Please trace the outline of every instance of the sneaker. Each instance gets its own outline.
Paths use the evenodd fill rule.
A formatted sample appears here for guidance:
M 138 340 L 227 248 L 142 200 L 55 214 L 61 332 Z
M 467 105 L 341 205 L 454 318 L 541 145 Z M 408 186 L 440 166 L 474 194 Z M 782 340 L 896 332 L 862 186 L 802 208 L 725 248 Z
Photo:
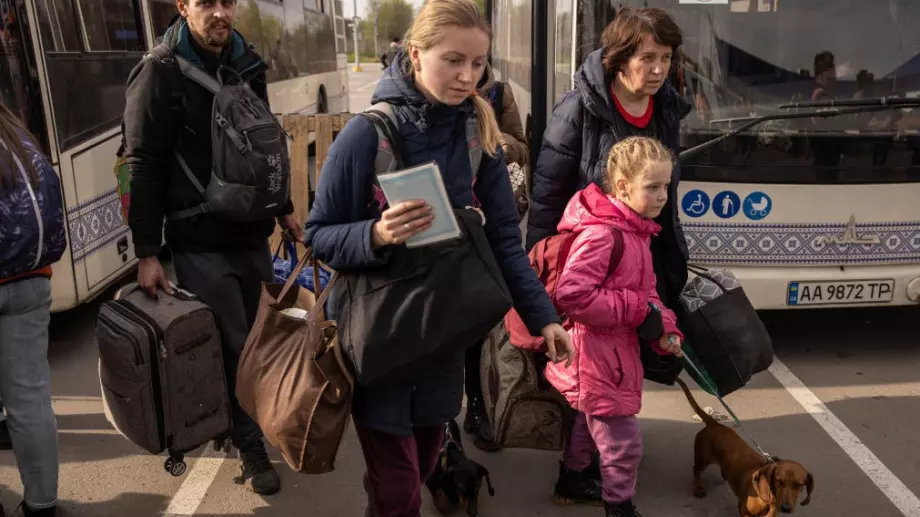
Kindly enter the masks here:
M 0 450 L 12 450 L 12 440 L 9 431 L 8 427 L 7 420 L 2 420 L 4 421 L 0 421 Z M 1 512 L 0 516 L 2 516 Z
M 589 477 L 587 471 L 577 471 L 566 469 L 561 461 L 559 477 L 555 486 L 553 499 L 556 504 L 567 505 L 579 505 L 600 506 L 604 504 L 601 486 Z
M 615 505 L 606 502 L 604 503 L 605 509 L 605 517 L 642 517 L 631 500 Z
M 472 436 L 474 445 L 481 450 L 488 452 L 496 452 L 502 448 L 495 441 L 495 437 L 485 411 L 484 403 L 480 397 L 473 397 L 469 399 L 463 425 L 464 431 Z
M 22 512 L 25 517 L 56 517 L 56 506 L 53 506 L 41 509 L 31 509 L 24 501 L 21 505 Z M 0 517 L 4 514 L 0 513 Z M 1 508 L 0 512 L 2 512 Z
M 272 464 L 265 447 L 264 443 L 260 440 L 246 450 L 240 450 L 239 454 L 241 461 L 241 466 L 243 478 L 250 481 L 252 490 L 256 493 L 262 495 L 269 495 L 277 493 L 281 487 L 280 479 Z

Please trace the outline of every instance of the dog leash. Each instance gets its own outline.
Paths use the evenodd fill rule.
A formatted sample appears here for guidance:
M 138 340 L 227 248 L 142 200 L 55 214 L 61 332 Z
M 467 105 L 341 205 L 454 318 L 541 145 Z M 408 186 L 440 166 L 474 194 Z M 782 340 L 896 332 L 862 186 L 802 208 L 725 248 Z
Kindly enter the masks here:
M 719 391 L 710 383 L 708 379 L 688 356 L 684 353 L 683 357 L 685 364 L 689 365 L 703 383 L 706 384 L 705 388 L 713 394 L 734 420 L 741 432 L 747 439 L 769 463 L 775 463 L 774 458 L 763 450 L 753 438 L 746 430 L 740 420 L 719 394 Z

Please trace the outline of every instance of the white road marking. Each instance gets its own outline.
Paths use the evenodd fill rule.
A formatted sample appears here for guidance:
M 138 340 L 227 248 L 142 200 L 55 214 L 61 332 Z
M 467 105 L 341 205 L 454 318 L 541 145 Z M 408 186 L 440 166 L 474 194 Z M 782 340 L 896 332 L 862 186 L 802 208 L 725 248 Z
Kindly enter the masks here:
M 209 488 L 216 476 L 226 456 L 226 452 L 218 452 L 214 450 L 213 446 L 210 442 L 204 450 L 200 458 L 196 460 L 191 469 L 186 473 L 187 477 L 171 501 L 163 517 L 188 517 L 194 515 L 205 496 Z
M 898 509 L 906 517 L 920 517 L 920 499 L 889 469 L 879 459 L 846 425 L 827 408 L 814 393 L 776 357 L 769 369 L 770 372 L 848 455 Z
M 374 88 L 379 82 L 379 80 L 376 80 L 359 88 L 358 91 L 365 91 L 369 89 Z

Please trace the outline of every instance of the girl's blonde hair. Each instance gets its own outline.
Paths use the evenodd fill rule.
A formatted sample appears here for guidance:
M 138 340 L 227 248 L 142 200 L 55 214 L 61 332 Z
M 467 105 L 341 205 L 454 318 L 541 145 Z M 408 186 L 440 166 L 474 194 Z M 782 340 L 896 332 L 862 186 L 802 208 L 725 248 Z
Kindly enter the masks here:
M 403 39 L 408 46 L 413 46 L 421 50 L 428 50 L 440 43 L 445 26 L 478 29 L 486 33 L 491 41 L 492 33 L 484 14 L 473 0 L 426 0 L 419 13 Z M 489 102 L 474 93 L 472 97 L 478 124 L 478 133 L 485 152 L 494 158 L 500 143 L 500 130 L 495 115 Z M 478 83 L 479 77 L 473 80 Z
M 669 164 L 673 162 L 673 154 L 660 142 L 654 138 L 633 136 L 625 139 L 612 146 L 607 159 L 607 173 L 605 185 L 605 192 L 612 195 L 615 191 L 615 180 L 622 178 L 629 183 L 643 176 L 653 164 L 665 162 Z

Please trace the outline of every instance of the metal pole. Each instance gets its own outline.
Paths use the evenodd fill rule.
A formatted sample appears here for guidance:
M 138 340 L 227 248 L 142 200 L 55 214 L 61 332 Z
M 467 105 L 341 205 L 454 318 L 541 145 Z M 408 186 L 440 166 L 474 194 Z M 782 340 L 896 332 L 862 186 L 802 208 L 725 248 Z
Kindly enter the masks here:
M 360 24 L 360 18 L 358 17 L 357 4 L 357 0 L 354 0 L 354 24 L 353 33 L 355 53 L 355 60 L 353 68 L 353 72 L 361 72 L 362 70 L 360 64 L 360 51 L 358 45 L 358 35 Z
M 375 58 L 379 57 L 380 53 L 379 54 L 378 42 L 379 38 L 378 33 L 378 21 L 377 0 L 372 0 L 372 5 L 374 21 L 374 54 Z

